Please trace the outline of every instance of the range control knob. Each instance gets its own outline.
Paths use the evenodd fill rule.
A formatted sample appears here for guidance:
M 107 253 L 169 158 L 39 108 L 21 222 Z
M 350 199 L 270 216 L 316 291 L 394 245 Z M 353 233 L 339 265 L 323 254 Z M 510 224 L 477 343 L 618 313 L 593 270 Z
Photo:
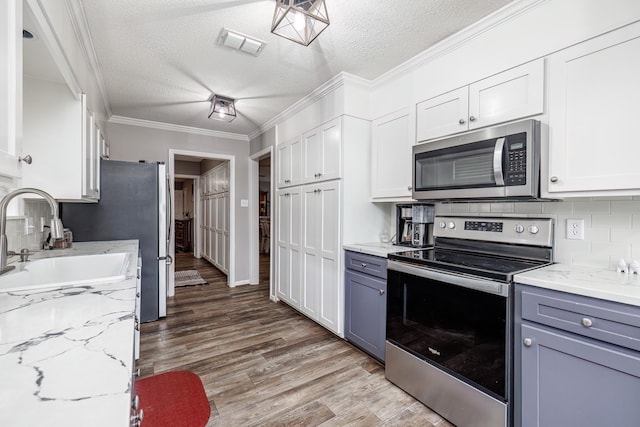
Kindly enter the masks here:
M 439 225 L 440 228 L 444 229 L 446 227 L 446 223 L 444 221 L 440 221 L 438 225 Z
M 537 234 L 539 231 L 539 227 L 535 225 L 530 225 L 528 229 L 531 234 Z
M 455 228 L 455 223 L 453 222 L 449 222 L 448 224 L 448 228 L 453 229 Z
M 514 227 L 514 231 L 517 233 L 521 233 L 524 232 L 524 226 L 521 224 L 516 224 Z

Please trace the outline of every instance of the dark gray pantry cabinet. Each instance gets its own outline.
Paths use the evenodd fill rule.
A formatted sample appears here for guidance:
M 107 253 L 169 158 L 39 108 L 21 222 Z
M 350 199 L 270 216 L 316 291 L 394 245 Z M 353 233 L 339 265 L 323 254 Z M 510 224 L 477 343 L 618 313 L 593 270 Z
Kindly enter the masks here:
M 386 318 L 387 262 L 386 258 L 349 251 L 345 251 L 345 338 L 352 343 L 381 361 L 385 361 Z
M 521 403 L 516 413 L 516 425 L 545 427 L 564 426 L 598 427 L 603 426 L 640 426 L 640 308 L 633 306 L 550 290 L 522 285 L 516 285 L 516 323 L 515 334 L 516 378 L 516 400 Z

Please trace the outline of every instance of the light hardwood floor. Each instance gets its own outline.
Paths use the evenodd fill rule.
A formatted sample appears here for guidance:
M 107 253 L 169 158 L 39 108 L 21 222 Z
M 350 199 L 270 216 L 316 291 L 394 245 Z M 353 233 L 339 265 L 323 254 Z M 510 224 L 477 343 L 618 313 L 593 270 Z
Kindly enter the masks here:
M 346 342 L 284 304 L 270 301 L 268 295 L 268 278 L 262 277 L 261 284 L 229 288 L 226 284 L 226 277 L 205 260 L 197 260 L 186 254 L 179 254 L 176 261 L 176 269 L 197 269 L 210 284 L 177 288 L 175 296 L 168 300 L 168 315 L 166 319 L 142 325 L 141 356 L 138 364 L 143 377 L 171 370 L 188 370 L 200 375 L 213 411 L 210 426 L 452 426 L 444 420 L 385 379 L 383 366 Z

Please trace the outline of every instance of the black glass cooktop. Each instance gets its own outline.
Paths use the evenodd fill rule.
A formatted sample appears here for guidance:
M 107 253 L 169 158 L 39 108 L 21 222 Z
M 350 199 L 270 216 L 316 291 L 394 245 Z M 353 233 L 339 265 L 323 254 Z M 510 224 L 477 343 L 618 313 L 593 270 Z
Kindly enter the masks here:
M 420 250 L 407 251 L 389 254 L 388 258 L 391 260 L 402 261 L 442 270 L 484 277 L 507 282 L 511 281 L 513 275 L 527 270 L 551 264 L 545 261 L 516 258 L 466 251 L 445 249 L 434 247 Z

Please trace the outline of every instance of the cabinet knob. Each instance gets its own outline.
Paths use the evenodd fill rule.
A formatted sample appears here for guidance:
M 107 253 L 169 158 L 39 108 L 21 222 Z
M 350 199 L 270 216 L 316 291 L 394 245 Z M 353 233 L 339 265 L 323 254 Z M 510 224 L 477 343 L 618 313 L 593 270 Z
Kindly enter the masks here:
M 523 340 L 523 344 L 527 347 L 531 347 L 531 346 L 533 342 L 531 338 L 526 338 Z
M 459 119 L 459 124 L 462 125 L 466 123 L 467 122 L 463 119 Z
M 476 117 L 472 116 L 470 116 L 469 118 L 469 122 L 470 121 L 472 122 L 476 120 Z
M 363 262 L 362 264 L 361 262 L 361 267 L 364 268 L 366 268 L 367 264 Z
M 558 182 L 558 177 L 556 176 L 552 176 L 551 178 L 550 176 L 550 180 L 553 184 L 554 183 Z
M 138 320 L 137 315 L 134 320 L 134 327 L 136 331 L 139 331 L 140 329 L 139 318 Z
M 384 289 L 380 289 L 379 291 L 380 295 L 384 295 L 385 291 Z
M 593 325 L 593 321 L 589 318 L 583 318 L 581 321 L 582 325 L 586 327 L 591 327 Z
M 137 427 L 141 426 L 142 421 L 144 417 L 144 412 L 141 408 L 136 414 L 131 417 L 131 425 L 135 427 Z
M 23 162 L 29 165 L 32 164 L 32 156 L 28 155 L 27 155 L 23 157 L 18 157 L 18 161 L 21 162 Z
M 408 186 L 407 189 L 408 191 L 412 191 L 413 186 L 412 188 L 412 186 Z

